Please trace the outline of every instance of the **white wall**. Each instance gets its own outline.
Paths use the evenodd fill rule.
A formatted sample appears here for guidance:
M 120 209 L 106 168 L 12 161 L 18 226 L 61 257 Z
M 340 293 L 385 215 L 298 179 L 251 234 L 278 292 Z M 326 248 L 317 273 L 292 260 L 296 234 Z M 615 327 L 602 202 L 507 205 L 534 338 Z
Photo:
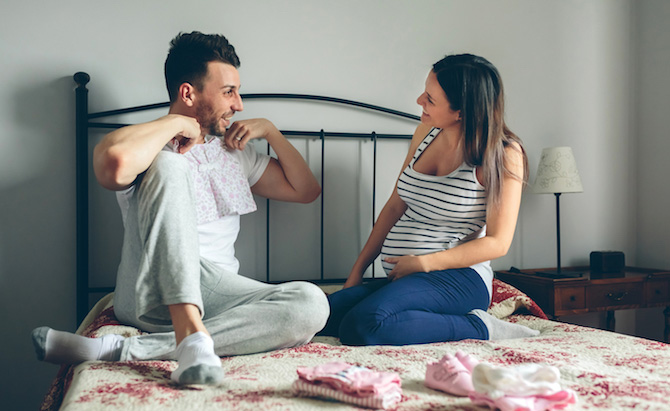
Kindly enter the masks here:
M 29 339 L 30 329 L 43 324 L 74 331 L 74 102 L 72 73 L 85 70 L 92 76 L 90 108 L 95 111 L 166 100 L 161 70 L 169 40 L 179 31 L 221 32 L 235 45 L 240 55 L 243 92 L 287 92 L 332 95 L 419 113 L 415 102 L 431 64 L 447 53 L 470 52 L 488 57 L 500 70 L 507 89 L 507 123 L 526 143 L 533 177 L 542 147 L 571 145 L 575 153 L 585 189 L 584 193 L 561 197 L 563 265 L 587 263 L 590 250 L 613 249 L 625 251 L 629 263 L 670 265 L 666 255 L 668 230 L 646 218 L 667 209 L 668 191 L 661 194 L 666 206 L 644 202 L 644 198 L 658 199 L 658 185 L 668 169 L 662 158 L 647 165 L 636 160 L 637 145 L 644 156 L 662 156 L 657 144 L 668 148 L 659 96 L 668 83 L 654 64 L 654 48 L 644 49 L 640 56 L 632 40 L 634 9 L 630 0 L 600 0 L 428 1 L 390 0 L 315 2 L 306 0 L 274 1 L 124 1 L 109 2 L 76 0 L 53 2 L 4 0 L 0 18 L 0 76 L 6 85 L 0 101 L 0 210 L 0 312 L 3 318 L 1 358 L 6 370 L 0 378 L 3 409 L 36 409 L 57 367 L 35 361 Z M 555 264 L 554 196 L 525 195 L 516 238 L 510 254 L 496 263 L 496 268 L 550 266 Z M 118 230 L 119 221 L 111 193 L 98 191 L 95 204 L 109 209 L 92 220 L 96 270 L 113 273 L 118 256 L 117 239 L 103 241 L 102 233 Z M 283 113 L 256 109 L 286 128 L 309 122 L 347 129 L 340 118 L 285 119 Z M 669 17 L 667 3 L 646 2 L 638 19 L 654 21 L 657 31 Z M 642 69 L 654 73 L 656 82 L 645 83 L 636 95 L 633 57 L 649 60 Z M 634 94 L 653 119 L 644 122 L 636 139 Z M 379 169 L 388 193 L 399 166 L 391 162 Z M 383 125 L 375 131 L 407 132 L 410 125 Z M 387 155 L 404 157 L 402 145 L 387 150 Z M 342 268 L 352 264 L 349 251 L 343 252 Z M 248 103 L 244 116 L 256 115 Z M 359 205 L 353 219 L 365 208 Z
M 667 23 L 670 12 L 670 2 L 659 0 L 641 2 L 635 14 L 637 54 L 636 59 L 639 63 L 636 72 L 636 80 L 637 88 L 635 96 L 636 131 L 630 136 L 637 148 L 638 153 L 637 170 L 637 200 L 638 218 L 636 224 L 638 232 L 636 248 L 638 264 L 653 267 L 666 268 L 670 267 L 670 220 L 667 213 L 670 208 L 670 193 L 668 157 L 670 150 L 670 130 L 668 126 L 670 83 L 668 79 L 668 69 L 670 65 L 670 28 Z M 637 332 L 658 339 L 663 338 L 661 325 L 664 320 L 661 308 L 638 310 L 637 317 Z

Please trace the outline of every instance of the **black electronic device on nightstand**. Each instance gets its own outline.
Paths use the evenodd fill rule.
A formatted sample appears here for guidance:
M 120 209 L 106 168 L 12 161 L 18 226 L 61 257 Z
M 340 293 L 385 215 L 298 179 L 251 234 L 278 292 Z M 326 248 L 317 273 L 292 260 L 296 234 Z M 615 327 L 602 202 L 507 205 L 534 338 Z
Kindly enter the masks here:
M 617 251 L 594 251 L 590 253 L 590 269 L 592 277 L 597 276 L 603 276 L 612 277 L 624 273 L 625 263 L 625 257 L 623 252 Z

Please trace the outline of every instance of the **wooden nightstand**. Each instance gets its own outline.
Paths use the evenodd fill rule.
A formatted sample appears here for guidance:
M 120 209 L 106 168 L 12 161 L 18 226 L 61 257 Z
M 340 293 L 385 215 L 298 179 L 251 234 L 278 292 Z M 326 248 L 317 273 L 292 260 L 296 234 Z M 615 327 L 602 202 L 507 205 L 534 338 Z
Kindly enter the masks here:
M 584 276 L 575 278 L 549 278 L 538 275 L 536 272 L 550 269 L 534 269 L 510 271 L 496 271 L 497 278 L 519 289 L 533 299 L 547 315 L 555 319 L 565 315 L 581 314 L 598 311 L 607 311 L 607 330 L 614 331 L 615 325 L 614 310 L 666 306 L 664 311 L 665 319 L 664 336 L 665 342 L 670 342 L 670 271 L 632 267 L 626 267 L 622 274 L 601 274 L 591 273 L 588 267 L 570 267 L 561 269 L 568 272 L 582 272 Z

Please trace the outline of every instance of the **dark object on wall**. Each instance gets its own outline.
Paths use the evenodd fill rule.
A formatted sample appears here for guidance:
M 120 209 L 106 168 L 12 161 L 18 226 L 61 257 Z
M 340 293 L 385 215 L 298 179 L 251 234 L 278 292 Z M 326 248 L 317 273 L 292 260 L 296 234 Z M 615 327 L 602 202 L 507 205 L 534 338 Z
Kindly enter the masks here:
M 590 253 L 590 268 L 592 273 L 604 274 L 615 273 L 619 273 L 623 272 L 625 265 L 625 257 L 623 252 L 617 251 L 594 251 Z

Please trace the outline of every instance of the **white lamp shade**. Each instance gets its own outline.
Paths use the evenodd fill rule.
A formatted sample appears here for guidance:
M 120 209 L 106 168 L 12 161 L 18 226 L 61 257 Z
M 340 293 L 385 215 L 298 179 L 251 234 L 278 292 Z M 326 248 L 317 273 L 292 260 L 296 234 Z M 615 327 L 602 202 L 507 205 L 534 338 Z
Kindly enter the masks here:
M 574 156 L 570 147 L 554 147 L 543 149 L 532 191 L 539 194 L 560 193 L 569 193 L 584 192 Z

